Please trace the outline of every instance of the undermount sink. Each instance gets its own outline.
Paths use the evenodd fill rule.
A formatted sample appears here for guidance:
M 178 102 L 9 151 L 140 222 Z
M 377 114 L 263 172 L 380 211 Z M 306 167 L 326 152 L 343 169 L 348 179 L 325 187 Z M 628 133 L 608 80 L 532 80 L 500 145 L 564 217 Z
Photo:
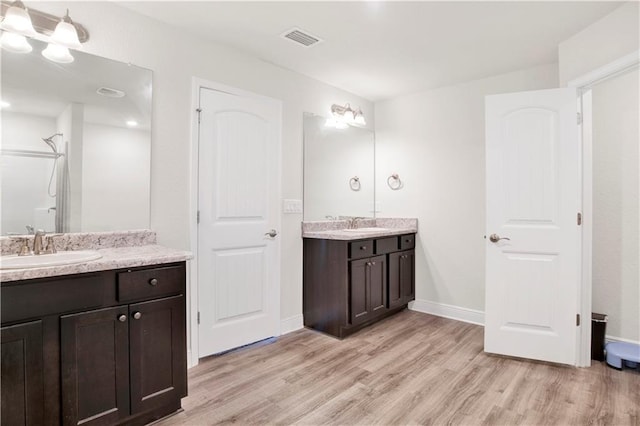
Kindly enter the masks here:
M 64 265 L 81 263 L 98 259 L 103 256 L 95 250 L 81 250 L 79 251 L 60 251 L 54 254 L 49 254 L 22 256 L 15 255 L 3 256 L 0 257 L 0 269 L 23 269 Z
M 362 227 L 364 228 L 343 229 L 343 231 L 348 232 L 361 233 L 382 232 L 388 231 L 391 230 L 387 228 L 375 227 Z

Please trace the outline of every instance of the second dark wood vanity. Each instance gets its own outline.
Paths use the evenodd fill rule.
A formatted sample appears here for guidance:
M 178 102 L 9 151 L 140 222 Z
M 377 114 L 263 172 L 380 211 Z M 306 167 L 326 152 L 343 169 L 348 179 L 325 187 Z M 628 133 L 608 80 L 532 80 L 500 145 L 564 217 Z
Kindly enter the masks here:
M 391 236 L 351 240 L 304 238 L 304 250 L 303 259 L 304 269 L 303 310 L 305 326 L 342 338 L 405 308 L 410 300 L 414 300 L 415 288 L 415 233 Z

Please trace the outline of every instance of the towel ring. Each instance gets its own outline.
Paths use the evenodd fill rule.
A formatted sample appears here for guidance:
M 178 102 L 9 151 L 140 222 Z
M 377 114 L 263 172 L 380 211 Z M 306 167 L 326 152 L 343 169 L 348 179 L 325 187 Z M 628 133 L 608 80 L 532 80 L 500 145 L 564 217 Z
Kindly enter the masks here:
M 395 174 L 390 175 L 387 180 L 387 184 L 390 188 L 392 190 L 398 190 L 402 188 L 403 184 L 397 173 L 393 173 Z
M 352 191 L 358 191 L 361 189 L 361 185 L 360 180 L 358 176 L 353 176 L 349 181 L 349 185 Z

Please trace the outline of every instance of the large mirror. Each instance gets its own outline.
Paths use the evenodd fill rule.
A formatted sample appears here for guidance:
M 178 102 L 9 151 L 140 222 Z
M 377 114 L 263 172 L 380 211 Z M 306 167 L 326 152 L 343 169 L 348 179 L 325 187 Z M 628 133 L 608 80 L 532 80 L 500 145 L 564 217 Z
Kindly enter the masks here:
M 40 54 L 47 44 L 34 40 L 29 40 L 33 47 L 32 52 L 25 54 L 2 51 L 1 88 L 2 99 L 0 168 L 1 210 L 0 230 L 2 235 L 25 234 L 37 228 L 50 232 L 79 232 L 125 230 L 149 228 L 150 206 L 150 170 L 152 75 L 151 71 L 127 64 L 72 50 L 75 60 L 69 64 L 54 63 Z
M 374 217 L 374 152 L 374 133 L 368 129 L 350 126 L 342 130 L 326 125 L 326 118 L 306 113 L 303 118 L 304 138 L 304 221 L 325 220 L 345 216 Z

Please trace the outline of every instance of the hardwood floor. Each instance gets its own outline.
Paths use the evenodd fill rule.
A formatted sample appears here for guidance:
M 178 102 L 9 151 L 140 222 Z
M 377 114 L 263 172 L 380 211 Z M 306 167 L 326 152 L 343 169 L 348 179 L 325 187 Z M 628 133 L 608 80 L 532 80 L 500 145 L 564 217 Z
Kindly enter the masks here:
M 288 334 L 271 343 L 263 343 L 205 359 L 189 372 L 189 396 L 183 400 L 184 411 L 159 423 L 163 425 L 260 424 L 360 424 L 403 425 L 407 424 L 456 425 L 640 425 L 640 373 L 636 370 L 618 371 L 596 361 L 590 368 L 575 368 L 488 355 L 483 352 L 483 331 L 482 327 L 406 310 L 342 341 L 307 329 Z

